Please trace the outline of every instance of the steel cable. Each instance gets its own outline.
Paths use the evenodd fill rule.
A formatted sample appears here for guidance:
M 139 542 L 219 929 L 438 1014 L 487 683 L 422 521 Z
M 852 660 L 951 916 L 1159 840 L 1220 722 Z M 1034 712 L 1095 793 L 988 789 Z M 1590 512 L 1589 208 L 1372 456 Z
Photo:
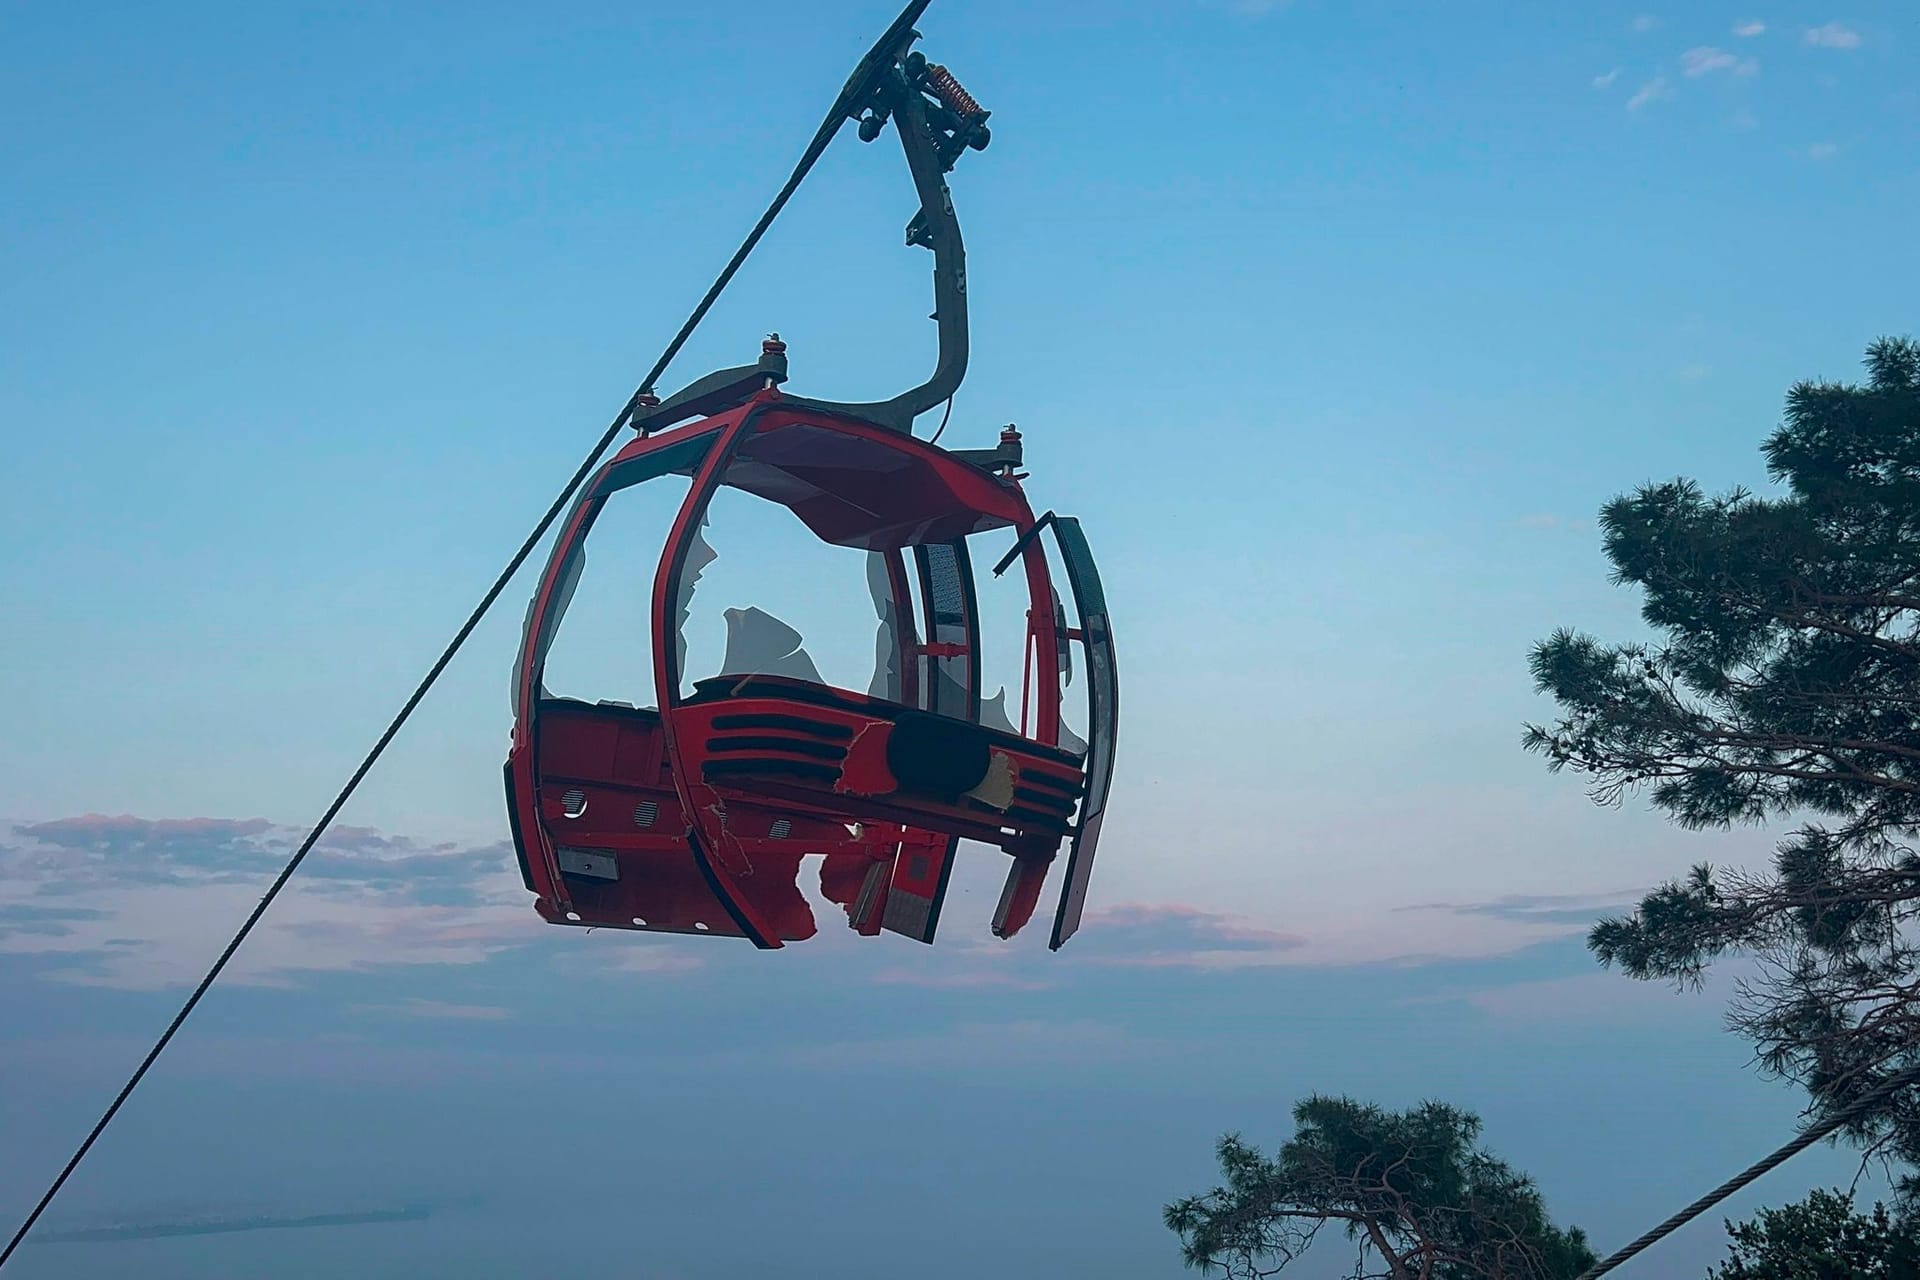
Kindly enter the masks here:
M 1893 1076 L 1849 1105 L 1817 1122 L 1788 1143 L 1679 1211 L 1622 1248 L 1580 1274 L 1575 1280 L 1596 1280 L 1781 1164 L 1799 1152 L 1828 1136 L 1897 1090 L 1920 1081 L 1920 1067 Z
M 876 68 L 892 65 L 892 53 L 931 0 L 912 0 L 861 62 L 781 189 L 656 361 L 637 391 L 631 396 L 383 732 L 97 1122 L 0 1254 L 0 1267 L 4 1267 L 314 847 L 593 470 L 643 398 L 652 394 L 655 384 L 817 162 L 868 88 Z

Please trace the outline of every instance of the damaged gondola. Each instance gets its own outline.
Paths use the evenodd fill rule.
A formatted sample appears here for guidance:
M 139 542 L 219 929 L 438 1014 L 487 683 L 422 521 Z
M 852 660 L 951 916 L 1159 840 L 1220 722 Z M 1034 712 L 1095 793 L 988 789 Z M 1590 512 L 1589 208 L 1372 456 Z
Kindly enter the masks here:
M 950 401 L 967 368 L 968 322 L 964 250 L 945 177 L 964 153 L 989 144 L 988 115 L 949 72 L 912 49 L 919 35 L 904 21 L 862 63 L 841 97 L 865 142 L 896 131 L 920 202 L 906 240 L 932 251 L 939 355 L 927 381 L 884 402 L 842 403 L 789 395 L 786 345 L 771 337 L 755 363 L 711 374 L 663 401 L 637 397 L 627 421 L 637 435 L 593 476 L 563 525 L 530 605 L 515 674 L 514 725 L 505 786 L 521 871 L 541 917 L 556 924 L 746 938 L 764 949 L 813 936 L 817 926 L 798 882 L 803 858 L 821 856 L 820 889 L 865 936 L 887 931 L 932 943 L 961 841 L 997 847 L 1012 859 L 991 930 L 1010 938 L 1034 915 L 1053 864 L 1067 852 L 1049 945 L 1057 950 L 1079 927 L 1114 765 L 1119 695 L 1111 629 L 1098 571 L 1078 520 L 1033 509 L 1023 487 L 1024 440 L 1010 427 L 988 449 L 949 449 L 913 434 L 916 419 Z M 684 627 L 711 550 L 703 536 L 717 494 L 741 495 L 786 509 L 814 539 L 865 554 L 866 601 L 878 623 L 874 675 L 864 691 L 823 680 L 791 626 L 755 607 L 726 609 L 727 649 L 712 671 L 690 660 Z M 650 620 L 654 707 L 552 696 L 542 679 L 603 511 L 672 476 L 685 489 L 651 577 Z M 982 693 L 977 570 L 989 564 L 995 577 L 1018 568 L 1027 598 L 1019 717 Z M 1084 672 L 1085 738 L 1072 734 L 1060 714 L 1074 667 Z

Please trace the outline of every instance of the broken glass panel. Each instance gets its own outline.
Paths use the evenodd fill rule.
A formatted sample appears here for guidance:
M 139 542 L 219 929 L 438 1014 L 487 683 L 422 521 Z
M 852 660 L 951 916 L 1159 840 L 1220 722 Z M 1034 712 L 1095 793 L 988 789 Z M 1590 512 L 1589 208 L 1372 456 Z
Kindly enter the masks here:
M 982 698 L 980 705 L 979 723 L 986 727 L 1001 730 L 1010 733 L 1018 733 L 1017 727 L 1013 724 L 1006 707 L 1007 689 L 1002 685 L 991 698 Z
M 703 572 L 719 557 L 702 535 L 708 520 L 703 516 L 700 527 L 695 530 L 681 565 L 674 618 L 675 626 L 675 669 L 680 675 L 681 683 L 686 686 L 687 628 L 695 589 Z
M 791 509 L 729 484 L 716 490 L 706 512 L 701 538 L 689 547 L 676 616 L 680 694 L 691 697 L 695 684 L 716 676 L 773 675 L 892 700 L 900 700 L 905 679 L 900 658 L 900 605 L 894 601 L 887 566 L 887 554 L 823 542 Z
M 757 607 L 724 609 L 727 631 L 725 656 L 719 674 L 725 676 L 755 674 L 778 675 L 819 684 L 825 683 L 813 662 L 802 647 L 802 638 L 799 632 Z
M 896 703 L 904 702 L 904 681 L 900 661 L 900 607 L 894 596 L 889 567 L 892 553 L 872 552 L 867 555 L 867 583 L 869 594 L 878 622 L 876 631 L 874 673 L 868 688 L 869 696 Z
M 586 537 L 570 549 L 555 588 L 554 602 L 540 621 L 541 634 L 534 637 L 542 699 L 555 696 L 593 703 L 604 701 L 649 708 L 659 705 L 654 681 L 651 606 L 655 576 L 664 544 L 691 485 L 687 478 L 673 473 L 625 488 L 606 498 Z

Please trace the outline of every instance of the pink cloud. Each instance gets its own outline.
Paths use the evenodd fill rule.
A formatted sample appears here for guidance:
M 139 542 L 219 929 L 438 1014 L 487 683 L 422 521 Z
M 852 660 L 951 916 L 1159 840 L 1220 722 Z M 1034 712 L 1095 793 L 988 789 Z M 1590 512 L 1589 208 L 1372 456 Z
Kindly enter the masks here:
M 1308 943 L 1301 935 L 1254 925 L 1241 918 L 1181 903 L 1153 904 L 1132 903 L 1108 908 L 1088 916 L 1082 938 L 1088 939 L 1079 957 L 1095 964 L 1120 967 L 1217 969 L 1256 967 L 1292 962 L 1291 954 Z
M 378 851 L 393 847 L 395 841 L 373 828 L 343 825 L 336 825 L 328 830 L 317 844 L 322 847 L 347 851 Z
M 86 845 L 127 838 L 144 841 L 159 840 L 209 839 L 230 840 L 257 836 L 271 829 L 273 824 L 264 819 L 222 819 L 201 817 L 180 819 L 148 819 L 127 815 L 87 814 L 20 827 L 21 832 L 45 843 L 67 846 Z
M 159 819 L 91 814 L 41 823 L 0 827 L 0 955 L 35 955 L 48 978 L 140 990 L 176 987 L 197 980 L 225 931 L 243 919 L 302 833 L 261 819 Z M 293 881 L 233 964 L 228 981 L 280 987 L 302 973 L 362 971 L 393 965 L 479 963 L 494 953 L 530 942 L 542 927 L 527 906 L 511 854 L 504 845 L 462 849 L 350 828 L 343 830 L 345 848 L 323 847 Z

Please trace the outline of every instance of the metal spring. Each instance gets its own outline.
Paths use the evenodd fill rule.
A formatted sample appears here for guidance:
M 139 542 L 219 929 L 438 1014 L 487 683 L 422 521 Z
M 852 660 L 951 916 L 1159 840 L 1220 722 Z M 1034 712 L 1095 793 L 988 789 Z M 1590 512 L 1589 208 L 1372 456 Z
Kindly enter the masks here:
M 928 63 L 927 68 L 928 82 L 934 93 L 945 106 L 965 120 L 985 113 L 980 105 L 943 65 Z

